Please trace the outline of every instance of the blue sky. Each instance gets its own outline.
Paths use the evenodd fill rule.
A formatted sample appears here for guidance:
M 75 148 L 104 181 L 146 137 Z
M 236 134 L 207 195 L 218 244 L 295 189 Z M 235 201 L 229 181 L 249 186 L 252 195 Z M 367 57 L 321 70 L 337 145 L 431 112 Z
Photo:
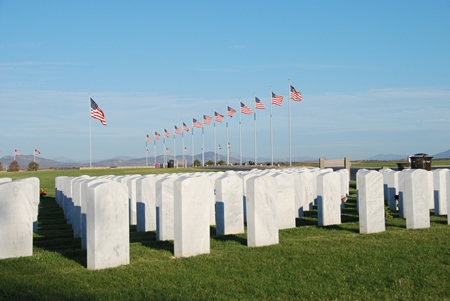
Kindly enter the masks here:
M 444 1 L 12 1 L 0 0 L 0 146 L 1 156 L 13 155 L 14 148 L 31 155 L 36 147 L 44 158 L 66 157 L 75 160 L 89 160 L 89 93 L 105 113 L 107 127 L 92 119 L 92 155 L 94 160 L 118 156 L 145 157 L 145 135 L 168 128 L 173 133 L 173 125 L 181 126 L 183 121 L 190 125 L 193 117 L 201 120 L 203 114 L 212 115 L 213 109 L 225 115 L 226 104 L 238 110 L 239 100 L 253 108 L 253 93 L 264 102 L 266 109 L 257 111 L 257 156 L 270 158 L 270 89 L 284 96 L 283 106 L 273 108 L 274 160 L 289 158 L 288 120 L 288 81 L 303 94 L 303 102 L 291 102 L 293 157 L 314 157 L 364 159 L 380 153 L 406 155 L 422 152 L 432 155 L 449 149 L 450 107 L 450 16 L 450 2 Z M 243 156 L 252 157 L 254 150 L 254 125 L 252 116 L 242 115 Z M 234 153 L 239 153 L 239 114 L 229 121 L 229 139 Z M 205 151 L 213 151 L 213 125 L 205 127 Z M 226 145 L 225 124 L 216 124 L 217 144 Z M 201 132 L 195 128 L 195 154 L 200 153 Z M 176 135 L 177 154 L 181 154 L 181 137 Z M 157 155 L 162 154 L 163 147 L 161 139 L 157 144 Z M 191 150 L 191 135 L 185 137 L 185 145 Z M 173 148 L 172 136 L 165 146 Z

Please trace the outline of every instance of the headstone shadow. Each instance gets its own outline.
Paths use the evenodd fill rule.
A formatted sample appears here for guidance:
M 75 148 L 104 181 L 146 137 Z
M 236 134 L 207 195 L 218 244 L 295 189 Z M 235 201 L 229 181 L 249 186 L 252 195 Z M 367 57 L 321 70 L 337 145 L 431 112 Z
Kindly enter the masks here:
M 38 230 L 33 239 L 33 246 L 52 252 L 58 253 L 67 258 L 76 262 L 85 267 L 87 266 L 87 255 L 86 250 L 81 249 L 81 239 L 73 237 L 73 230 L 71 225 L 67 224 L 61 208 L 60 208 L 53 197 L 44 197 L 41 199 L 38 219 Z
M 130 227 L 130 243 L 139 243 L 142 245 L 152 249 L 170 251 L 173 255 L 174 253 L 174 245 L 173 241 L 157 241 L 156 238 L 156 231 L 140 232 L 136 232 L 135 230 L 135 226 L 131 226 Z M 134 231 L 133 232 L 133 227 L 134 227 Z

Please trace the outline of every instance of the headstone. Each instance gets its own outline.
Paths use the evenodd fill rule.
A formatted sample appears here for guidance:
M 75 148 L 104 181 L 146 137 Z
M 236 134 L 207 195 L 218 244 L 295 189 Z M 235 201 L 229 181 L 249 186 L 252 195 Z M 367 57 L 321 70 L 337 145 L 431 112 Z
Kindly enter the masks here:
M 174 199 L 175 203 L 174 210 L 174 253 L 175 257 L 188 257 L 202 254 L 210 253 L 210 225 L 209 206 L 210 202 L 208 192 L 204 190 L 204 183 L 211 181 L 206 177 L 184 177 L 180 176 L 174 183 Z
M 295 206 L 294 183 L 294 177 L 292 174 L 284 173 L 273 173 L 269 174 L 276 179 L 277 185 L 277 209 L 278 229 L 287 229 L 296 227 L 296 213 Z
M 410 170 L 402 171 L 404 174 L 404 194 L 403 198 L 404 212 L 406 219 L 406 225 L 407 229 L 430 228 L 430 218 L 428 204 L 428 180 L 427 171 L 422 169 L 412 169 Z
M 32 256 L 33 246 L 33 221 L 34 217 L 33 206 L 33 186 L 25 181 L 15 181 L 13 182 L 4 182 L 0 184 L 0 241 L 1 245 L 0 250 L 0 259 L 28 256 Z
M 23 181 L 31 184 L 33 188 L 32 199 L 33 220 L 33 231 L 37 233 L 38 227 L 38 217 L 40 198 L 40 182 L 39 178 L 35 177 L 28 177 L 30 178 L 26 178 L 15 180 L 18 181 Z
M 428 188 L 429 210 L 434 209 L 434 176 L 433 171 L 427 171 L 428 176 L 429 190 Z
M 390 211 L 394 211 L 398 210 L 397 199 L 399 185 L 398 180 L 398 176 L 400 172 L 401 171 L 389 171 L 385 173 L 385 175 L 387 183 L 387 199 Z
M 254 176 L 246 180 L 247 192 L 247 245 L 250 247 L 256 247 L 277 244 L 279 243 L 279 234 L 277 212 L 277 185 L 276 180 L 274 177 L 266 175 L 267 176 Z
M 378 171 L 383 175 L 383 179 L 384 195 L 384 200 L 387 201 L 388 199 L 389 189 L 388 182 L 388 178 L 387 174 L 391 172 L 393 172 L 393 170 L 389 168 L 383 168 Z
M 180 177 L 176 175 L 170 175 L 156 182 L 156 239 L 160 241 L 170 240 L 174 240 L 174 190 L 173 192 L 174 182 Z
M 447 215 L 447 202 L 446 175 L 449 171 L 449 169 L 437 169 L 432 171 L 433 173 L 434 198 L 434 215 Z
M 317 199 L 318 213 L 318 225 L 323 226 L 341 224 L 341 200 L 340 195 L 341 191 L 340 186 L 340 179 L 339 175 L 335 172 L 330 172 L 328 173 L 323 173 L 317 176 L 317 187 L 318 195 Z
M 98 183 L 91 186 L 88 189 L 89 198 L 87 202 L 87 268 L 90 270 L 95 270 L 114 267 L 129 264 L 130 259 L 129 252 L 129 210 L 128 191 L 123 185 L 110 181 L 103 183 Z
M 86 178 L 81 184 L 81 193 L 80 191 L 81 197 L 81 248 L 86 250 L 87 246 L 87 206 L 89 197 L 89 193 L 88 188 L 96 184 L 101 183 L 109 182 L 109 180 L 97 178 Z
M 142 177 L 139 175 L 134 175 L 127 178 L 126 183 L 128 188 L 129 200 L 129 211 L 130 209 L 129 215 L 130 225 L 136 225 L 137 223 L 136 199 L 136 182 L 139 177 Z
M 81 237 L 82 229 L 82 212 L 81 208 L 82 198 L 84 195 L 82 196 L 81 186 L 83 182 L 87 179 L 91 179 L 88 177 L 82 177 L 75 179 L 72 183 L 72 200 L 74 205 L 73 214 L 73 221 L 72 225 L 74 233 L 74 237 Z
M 136 200 L 137 222 L 137 232 L 141 232 L 156 231 L 156 182 L 158 179 L 158 177 L 154 175 L 149 175 L 137 179 L 136 184 Z
M 349 195 L 349 189 L 350 177 L 349 172 L 348 170 L 344 168 L 337 171 L 340 177 L 341 194 L 341 198 L 345 198 L 346 199 Z
M 365 171 L 358 174 L 357 180 L 359 189 L 360 208 L 359 212 L 360 232 L 365 234 L 383 232 L 385 231 L 385 219 L 384 200 L 383 175 L 376 171 Z
M 243 182 L 242 178 L 235 174 L 226 173 L 215 181 L 216 193 L 215 197 L 216 211 L 216 235 L 224 235 L 244 233 L 244 219 L 242 202 L 243 198 Z
M 405 218 L 404 211 L 404 200 L 405 180 L 405 174 L 406 170 L 402 170 L 398 175 L 398 185 L 399 183 L 398 190 L 398 205 L 399 217 L 401 218 Z
M 446 179 L 447 191 L 450 191 L 450 172 L 446 173 Z M 450 193 L 447 193 L 447 208 L 450 208 Z M 449 226 L 450 224 L 450 214 L 447 214 L 447 219 Z

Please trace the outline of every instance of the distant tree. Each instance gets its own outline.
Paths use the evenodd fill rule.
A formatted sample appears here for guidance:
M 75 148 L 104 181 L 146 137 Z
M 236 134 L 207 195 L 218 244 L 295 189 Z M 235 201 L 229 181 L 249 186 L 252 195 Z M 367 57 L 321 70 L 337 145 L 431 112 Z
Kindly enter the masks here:
M 3 171 L 3 166 L 1 162 L 0 163 L 0 171 Z
M 251 161 L 249 161 L 248 164 L 251 165 L 255 165 L 255 162 Z
M 210 160 L 205 163 L 207 166 L 213 166 L 214 165 L 214 161 Z
M 224 160 L 220 160 L 216 163 L 220 166 L 225 165 L 225 164 Z
M 8 171 L 10 172 L 14 172 L 19 171 L 20 168 L 19 165 L 18 161 L 15 160 L 10 163 Z
M 194 162 L 194 167 L 198 167 L 202 165 L 201 164 L 199 160 L 197 158 Z
M 28 166 L 27 170 L 30 171 L 37 171 L 39 168 L 39 164 L 35 162 L 30 162 L 28 165 Z

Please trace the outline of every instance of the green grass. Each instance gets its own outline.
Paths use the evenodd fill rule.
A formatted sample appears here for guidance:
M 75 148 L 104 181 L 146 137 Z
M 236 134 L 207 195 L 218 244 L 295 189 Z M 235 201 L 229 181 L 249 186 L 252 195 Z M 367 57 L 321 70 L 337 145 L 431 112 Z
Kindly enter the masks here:
M 211 237 L 211 253 L 189 258 L 173 258 L 173 242 L 156 242 L 154 232 L 137 233 L 134 226 L 130 227 L 130 265 L 96 271 L 87 271 L 86 266 L 86 252 L 80 249 L 80 239 L 73 238 L 70 226 L 66 225 L 61 211 L 52 197 L 44 198 L 41 203 L 38 232 L 34 237 L 34 253 L 32 257 L 0 260 L 0 300 L 300 300 L 304 299 L 323 300 L 450 300 L 450 227 L 445 216 L 431 216 L 431 229 L 407 230 L 404 219 L 399 219 L 397 212 L 388 212 L 386 233 L 360 235 L 355 206 L 355 183 L 351 182 L 351 196 L 342 213 L 343 225 L 324 227 L 317 227 L 317 210 L 305 212 L 305 217 L 297 219 L 297 228 L 280 231 L 280 244 L 257 248 L 247 248 L 245 234 Z M 41 172 L 41 182 L 47 182 L 46 175 L 55 175 L 51 172 Z

